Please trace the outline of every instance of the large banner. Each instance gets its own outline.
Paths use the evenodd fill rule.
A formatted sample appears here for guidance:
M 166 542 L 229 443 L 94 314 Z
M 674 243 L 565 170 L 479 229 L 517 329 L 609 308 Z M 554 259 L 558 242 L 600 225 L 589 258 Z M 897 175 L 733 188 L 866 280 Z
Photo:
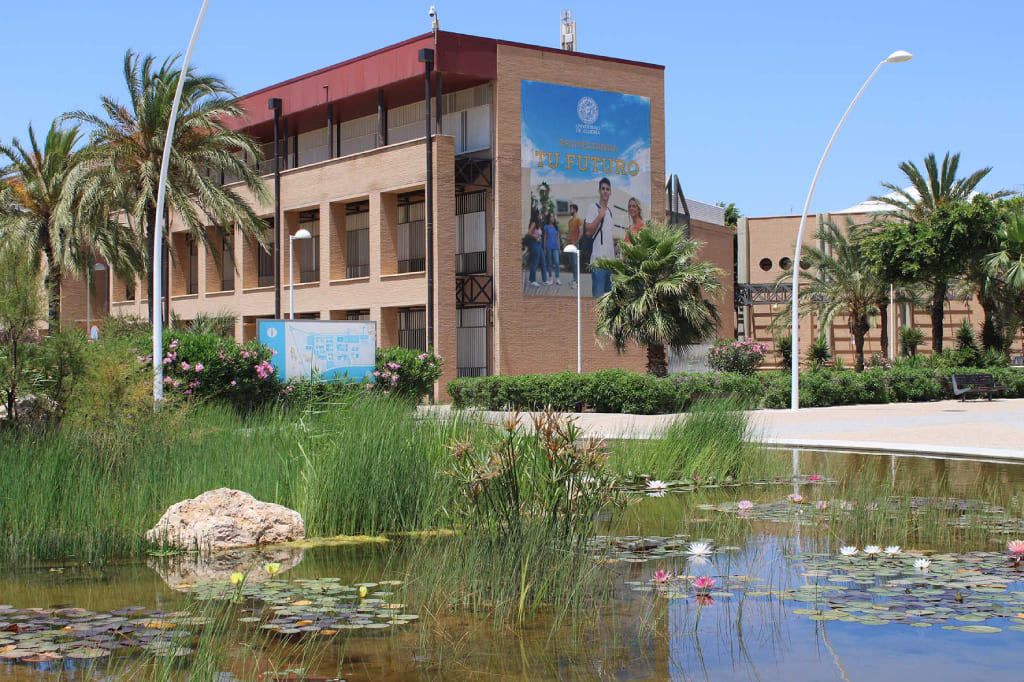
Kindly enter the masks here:
M 651 201 L 651 119 L 649 98 L 613 92 L 525 80 L 521 82 L 522 208 L 522 274 L 524 294 L 532 296 L 575 296 L 578 286 L 583 296 L 599 296 L 611 289 L 608 271 L 590 265 L 597 258 L 618 258 L 618 243 L 649 220 Z M 576 253 L 565 253 L 567 245 L 575 247 Z
M 375 368 L 376 336 L 376 323 L 370 321 L 301 320 L 258 320 L 258 340 L 275 352 L 271 361 L 282 380 L 300 379 L 372 381 Z

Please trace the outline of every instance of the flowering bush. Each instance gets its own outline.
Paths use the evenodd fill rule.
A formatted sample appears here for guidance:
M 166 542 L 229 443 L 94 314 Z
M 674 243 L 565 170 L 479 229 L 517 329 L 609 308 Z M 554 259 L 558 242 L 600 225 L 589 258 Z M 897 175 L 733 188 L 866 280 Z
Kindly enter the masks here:
M 767 350 L 767 345 L 750 340 L 738 341 L 718 338 L 708 350 L 707 360 L 710 367 L 716 371 L 729 372 L 735 372 L 747 375 L 754 374 L 763 361 Z
M 433 385 L 441 375 L 442 359 L 433 352 L 422 353 L 417 350 L 400 347 L 377 349 L 374 389 L 387 394 L 410 397 L 418 401 L 424 396 L 431 392 Z
M 165 338 L 163 359 L 165 392 L 187 398 L 202 397 L 224 399 L 237 407 L 249 408 L 270 401 L 278 395 L 280 388 L 275 368 L 270 362 L 271 350 L 256 341 L 241 345 L 211 334 L 172 333 Z M 151 356 L 141 355 L 136 358 L 145 368 L 151 364 Z
M 887 358 L 879 354 L 875 353 L 870 356 L 867 362 L 867 369 L 877 368 L 887 370 L 892 369 L 892 364 Z

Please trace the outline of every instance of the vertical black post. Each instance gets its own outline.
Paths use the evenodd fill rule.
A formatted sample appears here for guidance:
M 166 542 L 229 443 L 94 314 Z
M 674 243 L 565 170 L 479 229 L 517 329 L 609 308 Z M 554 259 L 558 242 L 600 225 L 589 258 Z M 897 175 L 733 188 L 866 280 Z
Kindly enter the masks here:
M 378 117 L 377 146 L 385 146 L 388 144 L 387 139 L 387 111 L 385 106 L 383 89 L 378 89 L 378 105 L 377 109 Z
M 435 130 L 436 134 L 443 134 L 442 121 L 443 112 L 442 111 L 442 75 L 440 71 L 437 71 L 436 78 L 437 82 L 435 92 L 435 104 L 436 114 L 435 112 L 436 121 Z
M 329 100 L 329 91 L 328 86 L 324 86 L 325 100 L 327 100 L 327 117 L 328 139 L 328 158 L 334 158 L 334 137 L 333 114 L 333 106 Z
M 433 69 L 434 51 L 428 48 L 424 48 L 419 50 L 419 60 L 425 64 L 425 117 L 426 175 L 425 206 L 427 288 L 426 321 L 427 349 L 428 353 L 434 346 L 434 263 L 433 240 L 433 184 L 432 161 L 431 108 L 431 78 Z
M 278 98 L 269 98 L 268 107 L 274 111 L 274 153 L 275 157 L 274 172 L 274 192 L 275 200 L 274 223 L 274 270 L 275 302 L 274 315 L 275 319 L 281 319 L 280 261 L 281 257 L 281 221 L 280 176 L 281 154 L 280 144 L 281 138 L 281 112 L 282 100 Z

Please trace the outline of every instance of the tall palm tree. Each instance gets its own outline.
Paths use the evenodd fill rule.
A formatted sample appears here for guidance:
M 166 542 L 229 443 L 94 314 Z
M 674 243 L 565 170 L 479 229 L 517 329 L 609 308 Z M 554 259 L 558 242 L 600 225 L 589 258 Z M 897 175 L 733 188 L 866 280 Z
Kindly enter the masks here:
M 871 317 L 878 312 L 877 305 L 879 301 L 888 297 L 888 285 L 878 274 L 862 249 L 864 227 L 854 226 L 850 220 L 845 231 L 830 221 L 825 223 L 815 232 L 815 239 L 823 243 L 822 247 L 805 245 L 802 249 L 800 273 L 801 281 L 798 304 L 802 314 L 814 313 L 820 317 L 822 326 L 828 326 L 839 316 L 846 316 L 855 347 L 855 368 L 858 372 L 864 369 L 864 341 L 870 326 Z M 778 282 L 792 281 L 792 267 L 787 273 L 782 273 Z M 791 314 L 789 306 L 778 315 L 778 320 L 788 320 Z
M 1004 215 L 1004 220 L 996 235 L 997 250 L 989 254 L 985 260 L 985 264 L 992 279 L 996 293 L 1003 303 L 1009 307 L 1017 318 L 1018 324 L 1024 325 L 1024 212 L 1017 210 L 1009 210 Z
M 0 236 L 5 242 L 23 244 L 36 269 L 45 266 L 44 286 L 48 300 L 48 322 L 51 330 L 59 331 L 61 312 L 61 288 L 65 277 L 84 273 L 97 255 L 121 271 L 131 263 L 131 240 L 117 223 L 111 221 L 105 205 L 88 199 L 87 184 L 83 180 L 87 170 L 87 151 L 78 147 L 81 137 L 78 126 L 63 129 L 54 121 L 40 147 L 33 128 L 29 126 L 27 146 L 15 138 L 9 144 L 0 144 L 0 153 L 9 163 L 0 169 Z
M 239 194 L 219 183 L 220 173 L 241 180 L 260 203 L 269 202 L 269 192 L 257 173 L 242 158 L 258 161 L 263 157 L 258 144 L 246 134 L 227 128 L 226 121 L 244 116 L 232 90 L 220 79 L 210 75 L 197 75 L 191 67 L 186 75 L 174 134 L 167 185 L 168 210 L 186 223 L 192 235 L 209 249 L 212 237 L 203 222 L 211 222 L 217 230 L 230 225 L 263 242 L 267 226 Z M 108 97 L 101 98 L 102 116 L 76 111 L 67 115 L 94 126 L 91 137 L 98 161 L 96 169 L 113 201 L 117 202 L 146 245 L 146 271 L 150 319 L 153 313 L 153 249 L 159 179 L 163 148 L 180 71 L 177 56 L 167 59 L 157 68 L 154 56 L 141 57 L 129 50 L 124 57 L 124 76 L 130 100 L 125 106 Z
M 892 207 L 884 217 L 910 223 L 924 222 L 938 209 L 970 201 L 977 186 L 991 171 L 991 166 L 975 171 L 965 178 L 957 178 L 960 155 L 946 152 L 940 168 L 933 152 L 924 159 L 924 174 L 912 161 L 905 161 L 899 164 L 899 168 L 910 183 L 910 188 L 902 188 L 892 183 L 882 183 L 883 187 L 890 191 L 891 195 L 871 197 L 874 201 L 879 201 Z M 931 301 L 932 335 L 933 350 L 941 352 L 943 344 L 943 328 L 944 310 L 948 281 L 934 281 Z M 991 325 L 990 310 L 986 307 L 986 327 Z M 979 283 L 980 290 L 985 287 Z
M 655 376 L 666 376 L 668 372 L 667 348 L 679 353 L 687 345 L 707 339 L 714 331 L 719 320 L 716 308 L 705 296 L 716 297 L 722 288 L 717 278 L 723 273 L 711 264 L 692 260 L 702 244 L 687 238 L 682 231 L 669 226 L 655 224 L 642 228 L 627 241 L 620 242 L 622 259 L 597 259 L 593 266 L 611 271 L 612 288 L 597 301 L 598 332 L 612 337 L 617 351 L 622 352 L 629 340 L 646 347 L 648 372 Z

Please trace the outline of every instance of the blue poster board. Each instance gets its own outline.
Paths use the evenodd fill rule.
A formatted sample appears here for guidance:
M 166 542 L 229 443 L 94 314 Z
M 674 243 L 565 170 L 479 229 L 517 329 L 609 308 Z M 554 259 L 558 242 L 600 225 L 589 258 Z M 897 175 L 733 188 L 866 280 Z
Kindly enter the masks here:
M 374 381 L 376 341 L 376 323 L 371 321 L 317 320 L 258 320 L 258 340 L 275 352 L 271 360 L 282 380 L 315 378 L 321 381 Z

